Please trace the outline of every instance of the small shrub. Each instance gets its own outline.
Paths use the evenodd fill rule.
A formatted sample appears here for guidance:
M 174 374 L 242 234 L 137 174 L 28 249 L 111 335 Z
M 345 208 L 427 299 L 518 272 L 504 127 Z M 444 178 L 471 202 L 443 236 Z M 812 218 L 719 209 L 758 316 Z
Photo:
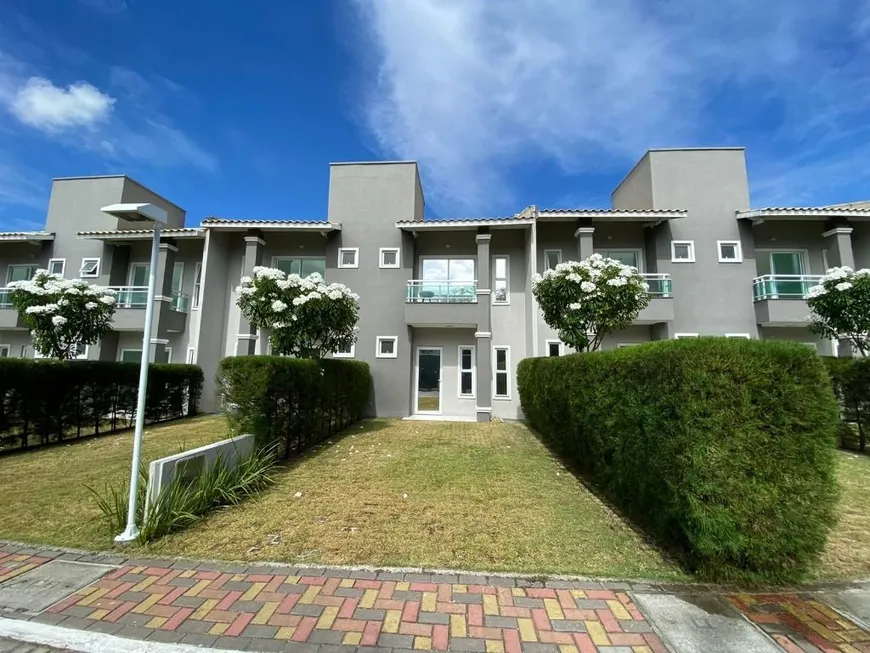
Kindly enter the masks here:
M 279 455 L 286 459 L 342 430 L 362 417 L 369 398 L 372 381 L 368 365 L 359 361 L 298 359 L 278 356 L 226 357 L 221 363 L 218 374 L 219 392 L 234 433 L 254 433 L 261 447 L 279 443 Z
M 866 451 L 868 428 L 870 428 L 870 358 L 841 358 L 825 357 L 824 361 L 830 374 L 835 394 L 839 398 L 842 422 L 839 431 L 841 449 L 856 449 L 862 452 Z
M 833 523 L 836 500 L 834 441 L 838 410 L 824 366 L 813 352 L 795 343 L 704 338 L 696 340 L 662 341 L 640 347 L 557 358 L 526 359 L 519 364 L 518 381 L 523 410 L 545 439 L 589 476 L 590 480 L 629 516 L 646 527 L 660 542 L 682 551 L 688 564 L 703 577 L 716 580 L 785 581 L 800 579 L 820 554 Z

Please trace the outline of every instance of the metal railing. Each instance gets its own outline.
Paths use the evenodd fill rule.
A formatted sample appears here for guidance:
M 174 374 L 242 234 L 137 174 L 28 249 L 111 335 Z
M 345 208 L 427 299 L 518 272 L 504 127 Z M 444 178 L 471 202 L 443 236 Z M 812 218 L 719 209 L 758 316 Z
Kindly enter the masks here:
M 0 308 L 12 308 L 12 304 L 9 297 L 10 290 L 5 287 L 0 288 Z
M 442 281 L 420 280 L 410 280 L 406 287 L 406 303 L 477 303 L 477 281 Z
M 805 299 L 809 289 L 818 284 L 823 276 L 820 275 L 764 275 L 753 279 L 753 285 L 754 301 L 759 301 L 771 299 Z
M 113 286 L 109 288 L 115 291 L 116 305 L 117 308 L 129 308 L 144 309 L 147 303 L 148 291 L 148 286 Z M 184 293 L 173 293 L 171 305 L 172 310 L 188 313 L 189 303 L 189 296 Z
M 643 273 L 641 275 L 649 287 L 648 292 L 651 297 L 656 298 L 672 298 L 672 281 L 669 273 Z

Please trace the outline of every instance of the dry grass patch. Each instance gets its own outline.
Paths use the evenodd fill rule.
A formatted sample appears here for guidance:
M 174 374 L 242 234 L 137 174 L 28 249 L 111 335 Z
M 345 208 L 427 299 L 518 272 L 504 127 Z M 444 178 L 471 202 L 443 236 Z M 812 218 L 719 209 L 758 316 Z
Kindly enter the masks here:
M 822 578 L 863 578 L 870 577 L 870 457 L 841 451 L 838 454 L 838 479 L 843 490 L 839 506 L 839 521 L 832 534 L 822 559 L 818 575 Z
M 679 571 L 582 485 L 523 425 L 421 422 L 374 420 L 352 428 L 346 435 L 276 472 L 277 483 L 257 499 L 215 514 L 188 531 L 168 537 L 148 548 L 157 553 L 213 558 L 337 564 L 406 565 L 542 573 L 568 573 L 614 577 L 681 578 Z
M 118 484 L 128 480 L 132 454 L 132 430 L 120 434 L 105 436 L 74 443 L 0 457 L 0 495 L 2 502 L 0 513 L 0 539 L 5 539 L 95 550 L 111 548 L 113 534 L 107 532 L 87 485 L 102 489 L 106 483 Z M 179 421 L 160 426 L 146 427 L 143 442 L 143 460 L 148 461 L 228 437 L 224 419 L 209 416 Z

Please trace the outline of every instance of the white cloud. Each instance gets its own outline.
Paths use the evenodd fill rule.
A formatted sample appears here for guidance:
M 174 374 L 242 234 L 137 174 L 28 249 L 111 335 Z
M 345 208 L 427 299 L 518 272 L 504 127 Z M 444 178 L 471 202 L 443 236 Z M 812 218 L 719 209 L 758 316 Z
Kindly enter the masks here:
M 637 0 L 501 0 L 355 0 L 366 37 L 355 44 L 365 89 L 361 118 L 386 156 L 420 160 L 429 193 L 454 211 L 476 210 L 483 205 L 516 209 L 508 181 L 519 166 L 552 161 L 566 173 L 623 171 L 650 146 L 745 144 L 760 158 L 774 157 L 784 143 L 794 147 L 830 138 L 831 128 L 846 130 L 861 111 L 866 119 L 867 57 L 847 60 L 844 52 L 832 47 L 831 38 L 862 29 L 868 0 L 795 0 L 789 3 L 760 3 L 755 0 L 728 0 L 716 3 L 676 0 L 648 3 Z M 756 143 L 750 142 L 755 123 L 766 116 L 782 117 Z
M 89 83 L 80 81 L 63 88 L 56 86 L 49 80 L 41 77 L 31 77 L 16 93 L 9 106 L 10 111 L 24 124 L 51 133 L 74 127 L 90 127 L 107 119 L 112 111 L 115 99 L 104 93 Z

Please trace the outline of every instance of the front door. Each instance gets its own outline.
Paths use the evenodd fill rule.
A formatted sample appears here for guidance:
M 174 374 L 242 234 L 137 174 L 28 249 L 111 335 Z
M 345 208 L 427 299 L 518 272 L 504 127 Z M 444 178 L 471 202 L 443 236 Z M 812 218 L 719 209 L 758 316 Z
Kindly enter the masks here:
M 442 351 L 440 347 L 422 347 L 417 349 L 416 382 L 416 414 L 441 414 L 441 401 Z

